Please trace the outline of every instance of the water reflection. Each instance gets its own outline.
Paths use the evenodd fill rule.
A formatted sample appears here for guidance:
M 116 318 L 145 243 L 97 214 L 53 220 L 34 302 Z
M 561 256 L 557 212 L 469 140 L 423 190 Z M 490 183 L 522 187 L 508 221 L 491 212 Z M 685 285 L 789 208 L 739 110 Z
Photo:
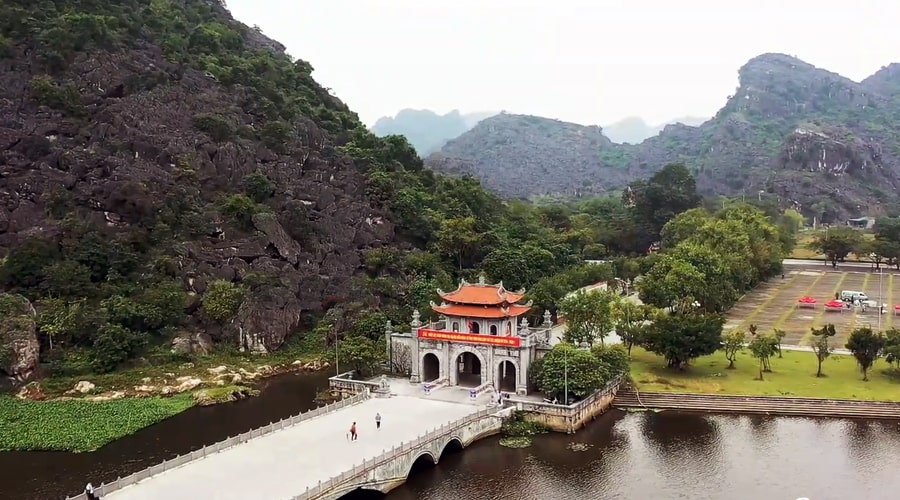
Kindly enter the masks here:
M 512 450 L 496 446 L 496 440 L 486 440 L 442 461 L 438 466 L 410 478 L 407 484 L 386 496 L 387 500 L 580 499 L 699 499 L 757 500 L 764 498 L 793 500 L 802 497 L 818 500 L 844 499 L 893 500 L 900 489 L 900 453 L 900 427 L 896 423 L 747 416 L 681 414 L 672 412 L 623 414 L 613 411 L 574 436 L 552 435 L 538 437 L 531 448 Z M 583 442 L 595 445 L 582 453 L 568 449 L 570 442 Z
M 193 408 L 130 436 L 125 437 L 91 453 L 35 452 L 0 452 L 0 498 L 39 499 L 63 498 L 68 494 L 80 493 L 88 481 L 97 484 L 110 481 L 204 446 L 314 407 L 313 399 L 318 388 L 326 387 L 329 373 L 284 375 L 264 381 L 261 396 L 234 403 Z

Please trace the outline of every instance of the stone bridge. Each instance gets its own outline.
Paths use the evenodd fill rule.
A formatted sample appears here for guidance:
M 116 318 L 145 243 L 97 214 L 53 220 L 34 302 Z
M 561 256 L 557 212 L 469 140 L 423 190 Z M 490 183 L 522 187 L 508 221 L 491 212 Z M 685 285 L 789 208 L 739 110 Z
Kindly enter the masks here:
M 354 490 L 361 489 L 375 490 L 385 493 L 403 484 L 407 479 L 416 463 L 423 461 L 428 464 L 437 464 L 445 451 L 459 450 L 482 438 L 499 433 L 504 420 L 512 415 L 513 409 L 486 408 L 455 422 L 443 425 L 422 436 L 417 439 L 385 452 L 381 456 L 357 465 L 338 476 L 329 479 L 299 495 L 293 500 L 329 500 L 338 498 Z

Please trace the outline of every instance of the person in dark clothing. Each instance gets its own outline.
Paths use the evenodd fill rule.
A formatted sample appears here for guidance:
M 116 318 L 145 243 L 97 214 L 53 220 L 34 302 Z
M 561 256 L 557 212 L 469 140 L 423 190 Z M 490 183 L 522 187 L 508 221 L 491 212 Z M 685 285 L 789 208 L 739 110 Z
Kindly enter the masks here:
M 99 500 L 99 496 L 94 492 L 94 489 L 91 483 L 88 483 L 85 488 L 85 496 L 86 496 L 88 500 Z
M 357 438 L 357 433 L 356 422 L 353 422 L 350 429 L 350 437 L 351 441 L 355 441 Z
M 376 413 L 375 419 L 376 425 L 376 429 L 380 429 L 381 421 L 381 417 L 380 413 Z

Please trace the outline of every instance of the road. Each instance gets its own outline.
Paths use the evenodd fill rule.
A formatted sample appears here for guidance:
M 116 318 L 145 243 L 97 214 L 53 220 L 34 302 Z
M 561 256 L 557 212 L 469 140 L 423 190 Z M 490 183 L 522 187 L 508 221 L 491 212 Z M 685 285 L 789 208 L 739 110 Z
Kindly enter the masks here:
M 363 462 L 380 456 L 384 451 L 425 434 L 434 428 L 478 411 L 482 406 L 427 399 L 409 396 L 396 396 L 388 398 L 373 398 L 252 440 L 152 477 L 104 496 L 110 500 L 147 500 L 170 499 L 199 500 L 290 499 L 306 490 Z M 347 437 L 350 424 L 355 421 L 358 429 L 358 441 L 350 442 Z M 374 419 L 377 412 L 382 415 L 382 428 L 376 431 Z
M 783 266 L 798 267 L 813 267 L 813 266 L 824 269 L 825 268 L 832 269 L 831 264 L 823 261 L 803 259 L 783 259 Z M 838 263 L 837 269 L 854 268 L 863 268 L 868 269 L 872 268 L 872 264 L 867 262 L 844 262 L 842 263 Z M 889 270 L 885 269 L 886 273 Z M 882 266 L 883 269 L 886 266 Z

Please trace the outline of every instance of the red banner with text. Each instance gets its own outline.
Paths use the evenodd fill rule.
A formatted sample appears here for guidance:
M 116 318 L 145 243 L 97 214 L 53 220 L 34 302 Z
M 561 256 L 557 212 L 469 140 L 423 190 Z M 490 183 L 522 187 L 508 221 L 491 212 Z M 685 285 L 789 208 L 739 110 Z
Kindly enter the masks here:
M 488 345 L 503 347 L 520 347 L 521 339 L 516 336 L 502 336 L 464 333 L 427 329 L 418 329 L 418 337 L 422 339 L 427 339 L 441 341 L 459 342 Z

